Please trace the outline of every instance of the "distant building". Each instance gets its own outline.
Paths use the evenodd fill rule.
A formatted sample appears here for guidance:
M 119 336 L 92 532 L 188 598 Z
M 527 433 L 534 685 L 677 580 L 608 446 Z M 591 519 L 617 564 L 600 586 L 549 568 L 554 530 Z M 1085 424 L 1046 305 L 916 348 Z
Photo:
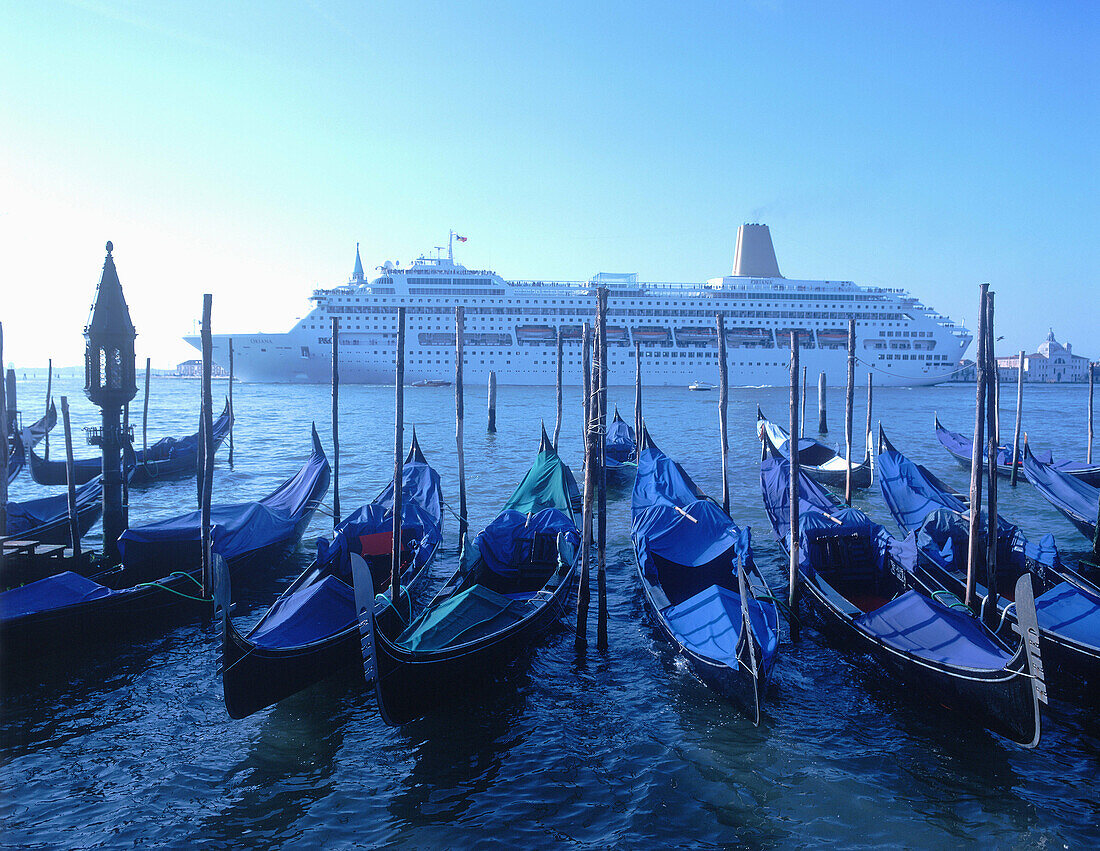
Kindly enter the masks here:
M 194 359 L 178 363 L 174 374 L 179 377 L 202 377 L 202 359 Z M 216 363 L 212 364 L 211 376 L 217 378 L 224 377 L 228 377 L 227 371 Z
M 1047 383 L 1067 383 L 1084 382 L 1088 381 L 1089 358 L 1073 354 L 1071 344 L 1062 344 L 1057 341 L 1052 329 L 1046 339 L 1038 348 L 1037 352 L 1024 355 L 1024 380 L 1028 382 Z M 999 374 L 1002 381 L 1017 381 L 1019 355 L 997 357 Z

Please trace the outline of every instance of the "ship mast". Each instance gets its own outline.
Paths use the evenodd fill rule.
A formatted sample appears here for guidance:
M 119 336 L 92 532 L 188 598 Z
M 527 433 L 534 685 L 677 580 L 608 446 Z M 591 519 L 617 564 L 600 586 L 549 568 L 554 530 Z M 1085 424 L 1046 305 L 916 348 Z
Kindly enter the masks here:
M 449 233 L 448 256 L 449 262 L 453 264 L 453 242 L 455 234 L 454 230 L 450 230 Z

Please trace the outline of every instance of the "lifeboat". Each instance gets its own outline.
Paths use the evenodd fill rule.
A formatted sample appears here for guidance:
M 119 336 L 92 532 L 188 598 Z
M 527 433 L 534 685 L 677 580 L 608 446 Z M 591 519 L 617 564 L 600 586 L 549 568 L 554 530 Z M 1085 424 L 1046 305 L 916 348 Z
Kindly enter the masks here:
M 556 342 L 556 329 L 550 326 L 538 325 L 516 326 L 516 340 L 520 343 L 539 343 Z
M 680 345 L 688 345 L 717 346 L 717 332 L 716 328 L 703 327 L 682 327 L 675 330 L 676 341 Z
M 671 334 L 669 328 L 658 326 L 646 326 L 644 327 L 637 327 L 632 330 L 632 334 L 634 342 L 652 344 L 669 344 L 671 341 Z

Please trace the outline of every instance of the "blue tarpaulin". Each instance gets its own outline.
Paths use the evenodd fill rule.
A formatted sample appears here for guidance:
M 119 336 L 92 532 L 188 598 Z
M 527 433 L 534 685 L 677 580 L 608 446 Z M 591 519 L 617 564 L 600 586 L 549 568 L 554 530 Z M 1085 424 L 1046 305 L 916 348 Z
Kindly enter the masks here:
M 1063 635 L 1081 644 L 1100 649 L 1100 599 L 1067 582 L 1062 582 L 1036 599 L 1037 616 L 1040 628 Z
M 679 604 L 665 609 L 663 614 L 677 640 L 685 647 L 702 656 L 735 668 L 739 665 L 736 649 L 741 636 L 743 621 L 740 594 L 721 586 L 712 585 Z M 754 632 L 766 658 L 774 657 L 778 647 L 778 632 L 771 627 L 759 602 L 750 599 L 749 618 Z
M 67 606 L 107 597 L 114 593 L 111 589 L 70 571 L 66 571 L 4 592 L 0 596 L 0 620 L 7 621 L 33 613 Z
M 607 466 L 618 466 L 635 458 L 637 448 L 635 430 L 618 416 L 617 411 L 607 431 L 605 442 L 605 459 Z
M 1023 468 L 1028 479 L 1048 501 L 1066 515 L 1086 534 L 1095 528 L 1100 500 L 1100 488 L 1094 487 L 1078 479 L 1041 462 L 1028 451 L 1023 462 Z
M 356 621 L 354 590 L 346 583 L 330 575 L 275 604 L 255 630 L 248 635 L 249 639 L 260 646 L 273 647 L 291 647 L 304 645 L 341 631 Z
M 311 513 L 327 491 L 329 480 L 329 466 L 315 431 L 313 435 L 313 451 L 305 466 L 268 496 L 257 502 L 212 506 L 213 548 L 229 562 L 266 547 L 292 538 L 300 521 Z M 128 569 L 145 565 L 155 567 L 173 547 L 200 542 L 200 512 L 195 511 L 158 522 L 132 527 L 119 536 L 119 546 L 123 563 Z
M 654 446 L 648 446 L 640 453 L 637 476 L 632 493 L 632 513 L 636 514 L 640 511 L 656 504 L 670 504 L 684 506 L 699 499 L 705 499 L 705 495 L 678 464 Z
M 980 622 L 968 612 L 955 611 L 911 589 L 880 608 L 856 617 L 854 622 L 867 632 L 894 648 L 921 658 L 949 665 L 984 671 L 1000 671 L 1013 657 L 997 645 L 987 636 Z
M 40 527 L 63 521 L 68 515 L 68 493 L 62 493 L 51 496 L 20 502 L 9 502 L 8 507 L 8 535 L 20 535 Z M 102 499 L 101 477 L 97 477 L 76 489 L 76 508 L 78 513 Z
M 575 522 L 569 515 L 555 508 L 546 508 L 530 516 L 506 508 L 483 530 L 475 536 L 474 544 L 486 566 L 495 573 L 504 577 L 516 577 L 519 573 L 519 565 L 544 556 L 557 560 L 557 551 L 550 546 L 560 532 L 574 547 L 580 543 Z M 547 542 L 545 547 L 539 547 L 538 539 Z
M 879 453 L 876 462 L 876 471 L 884 499 L 898 524 L 908 532 L 917 529 L 928 515 L 934 511 L 943 508 L 959 512 L 966 512 L 967 506 L 953 495 L 945 492 L 929 476 L 925 470 L 897 451 L 888 449 Z
M 695 500 L 683 506 L 668 504 L 658 504 L 633 514 L 632 536 L 639 562 L 650 575 L 656 576 L 650 555 L 657 555 L 670 562 L 686 567 L 696 567 L 709 563 L 731 549 L 735 552 L 730 556 L 739 555 L 746 561 L 751 557 L 751 533 L 749 529 L 739 529 L 720 508 L 709 501 Z
M 761 483 L 766 511 L 777 535 L 784 537 L 788 534 L 790 522 L 790 497 L 789 460 L 769 454 L 761 463 Z M 799 487 L 800 514 L 812 509 L 829 514 L 836 510 L 835 502 L 829 492 L 805 474 L 799 474 Z

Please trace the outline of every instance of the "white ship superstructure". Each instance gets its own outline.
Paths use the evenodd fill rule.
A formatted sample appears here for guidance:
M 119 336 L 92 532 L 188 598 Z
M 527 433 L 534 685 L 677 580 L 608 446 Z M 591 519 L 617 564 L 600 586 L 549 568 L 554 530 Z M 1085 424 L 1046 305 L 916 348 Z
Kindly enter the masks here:
M 693 381 L 718 381 L 717 313 L 725 315 L 730 383 L 742 386 L 779 385 L 788 383 L 790 334 L 798 333 L 802 362 L 812 374 L 824 369 L 833 384 L 845 381 L 848 318 L 856 318 L 857 369 L 861 382 L 871 370 L 878 385 L 930 385 L 950 378 L 971 340 L 971 334 L 901 290 L 858 286 L 851 282 L 787 279 L 780 275 L 767 225 L 745 224 L 739 230 L 732 274 L 700 283 L 641 282 L 635 273 L 600 273 L 586 281 L 506 280 L 491 270 L 470 270 L 453 261 L 453 233 L 447 256 L 421 257 L 405 268 L 387 261 L 374 279 L 366 280 L 357 246 L 355 270 L 347 285 L 313 291 L 313 309 L 287 333 L 215 335 L 214 361 L 228 367 L 229 337 L 233 337 L 235 374 L 248 381 L 329 383 L 331 376 L 331 318 L 339 318 L 341 382 L 393 384 L 398 306 L 406 307 L 405 381 L 450 380 L 454 374 L 456 305 L 465 306 L 465 380 L 479 383 L 495 370 L 499 384 L 554 385 L 556 378 L 556 335 L 560 327 L 564 341 L 564 381 L 581 383 L 581 324 L 593 320 L 596 288 L 608 288 L 609 384 L 634 383 L 634 342 L 639 343 L 646 385 L 686 385 Z M 198 336 L 184 338 L 198 348 Z

